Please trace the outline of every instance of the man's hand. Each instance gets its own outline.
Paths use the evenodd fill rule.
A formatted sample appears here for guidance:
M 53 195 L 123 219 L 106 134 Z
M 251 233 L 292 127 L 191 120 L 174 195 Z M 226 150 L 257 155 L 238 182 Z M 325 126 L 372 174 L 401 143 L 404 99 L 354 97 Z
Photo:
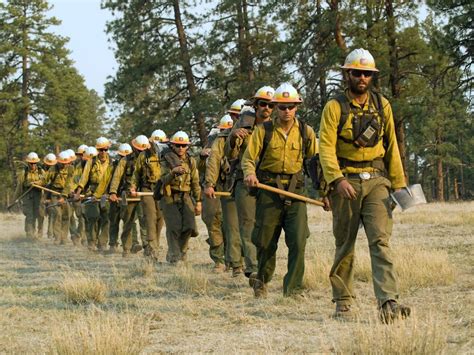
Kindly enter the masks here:
M 330 201 L 328 197 L 324 197 L 322 200 L 322 201 L 324 204 L 323 209 L 326 211 L 331 211 L 331 206 Z
M 178 166 L 174 168 L 171 171 L 171 172 L 174 176 L 178 176 L 183 174 L 187 171 L 186 170 L 184 166 Z
M 58 204 L 63 204 L 65 201 L 64 197 L 61 196 L 58 200 Z
M 195 210 L 194 211 L 196 216 L 199 216 L 201 214 L 202 208 L 201 202 L 197 202 L 195 206 Z
M 240 128 L 233 131 L 230 136 L 231 143 L 235 143 L 236 139 L 239 138 L 243 140 L 244 139 L 249 135 L 249 133 L 247 129 L 244 128 Z
M 211 149 L 212 148 L 203 148 L 200 154 L 200 155 L 204 157 L 208 157 L 210 155 Z
M 134 188 L 130 188 L 130 194 L 132 197 L 136 197 L 137 196 L 136 191 L 136 189 Z
M 356 191 L 355 190 L 349 182 L 345 179 L 343 179 L 337 184 L 336 189 L 337 193 L 338 193 L 344 198 L 352 200 L 356 199 L 357 195 Z
M 257 186 L 259 182 L 255 174 L 250 174 L 245 178 L 245 182 L 248 187 L 257 187 Z
M 204 194 L 209 198 L 214 199 L 216 198 L 215 193 L 215 191 L 213 187 L 211 186 L 204 188 Z
M 118 198 L 116 194 L 114 193 L 113 193 L 109 195 L 109 199 L 110 201 L 115 203 L 116 202 L 118 201 Z

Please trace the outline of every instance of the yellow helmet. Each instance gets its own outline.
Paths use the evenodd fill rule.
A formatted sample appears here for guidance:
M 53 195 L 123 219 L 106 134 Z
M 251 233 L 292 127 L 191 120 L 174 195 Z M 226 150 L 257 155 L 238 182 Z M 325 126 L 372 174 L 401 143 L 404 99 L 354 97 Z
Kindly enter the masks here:
M 76 154 L 84 154 L 84 153 L 88 146 L 84 144 L 83 144 L 79 146 L 76 151 Z
M 38 163 L 40 160 L 36 152 L 30 152 L 27 156 L 25 160 L 29 163 Z
M 233 127 L 233 121 L 230 115 L 226 114 L 228 115 L 225 115 L 221 118 L 217 127 L 217 128 L 222 129 L 229 129 Z
M 227 112 L 229 113 L 240 114 L 242 108 L 246 102 L 246 100 L 242 99 L 238 99 L 233 103 Z
M 364 70 L 377 72 L 380 71 L 376 68 L 374 59 L 370 52 L 362 48 L 358 48 L 360 49 L 356 49 L 349 53 L 345 60 L 344 65 L 340 68 L 348 70 L 352 69 L 359 70 Z
M 182 131 L 178 131 L 171 137 L 170 142 L 173 144 L 185 144 L 190 145 L 191 143 L 189 139 L 189 137 L 186 133 Z
M 169 141 L 169 140 L 166 134 L 163 130 L 159 129 L 154 131 L 153 132 L 150 138 L 150 141 L 155 142 L 161 143 L 165 143 Z
M 99 137 L 96 141 L 96 146 L 95 144 L 96 149 L 106 149 L 110 148 L 111 144 L 111 143 L 107 138 L 103 137 Z
M 69 153 L 70 152 L 65 151 L 61 151 L 63 152 L 60 152 L 58 158 L 57 157 L 57 162 L 64 164 L 70 163 L 71 161 L 71 157 Z
M 142 151 L 149 148 L 150 146 L 150 144 L 148 138 L 144 135 L 139 135 L 139 136 L 132 140 L 132 146 L 137 149 L 137 150 Z
M 258 89 L 253 97 L 254 100 L 263 100 L 272 101 L 275 91 L 272 87 L 268 86 L 264 86 L 259 89 Z
M 118 149 L 118 154 L 123 157 L 128 155 L 132 153 L 132 147 L 127 143 L 121 143 Z
M 273 97 L 272 102 L 277 103 L 300 103 L 303 101 L 298 92 L 291 84 L 287 83 L 282 83 L 275 91 L 275 93 Z
M 46 155 L 43 160 L 44 164 L 45 164 L 49 166 L 53 166 L 57 164 L 57 159 L 55 154 L 51 153 L 50 153 Z

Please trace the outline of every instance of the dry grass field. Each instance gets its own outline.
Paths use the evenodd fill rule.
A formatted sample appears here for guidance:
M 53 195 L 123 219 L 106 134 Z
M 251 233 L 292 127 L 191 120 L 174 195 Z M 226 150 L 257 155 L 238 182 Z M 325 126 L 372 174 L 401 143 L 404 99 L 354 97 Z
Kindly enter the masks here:
M 171 352 L 176 353 L 226 352 L 231 353 L 292 353 L 447 354 L 474 353 L 473 334 L 474 202 L 458 204 L 431 204 L 396 213 L 392 245 L 396 256 L 402 301 L 413 307 L 413 317 L 386 327 L 378 322 L 371 281 L 369 257 L 364 232 L 360 232 L 357 248 L 356 286 L 358 299 L 356 306 L 360 316 L 356 321 L 342 322 L 331 317 L 334 309 L 328 279 L 333 251 L 330 214 L 310 206 L 309 219 L 311 234 L 307 248 L 306 295 L 302 298 L 282 298 L 282 280 L 286 267 L 286 248 L 282 237 L 278 252 L 277 273 L 270 285 L 269 299 L 255 300 L 245 278 L 232 278 L 230 274 L 213 274 L 206 243 L 207 233 L 200 219 L 201 236 L 192 240 L 188 264 L 172 267 L 163 262 L 158 265 L 146 264 L 140 254 L 124 260 L 120 254 L 105 256 L 90 253 L 83 247 L 57 246 L 45 238 L 35 243 L 23 238 L 23 215 L 0 215 L 0 353 L 108 354 L 151 353 Z M 159 258 L 164 261 L 166 242 L 162 234 L 163 249 Z

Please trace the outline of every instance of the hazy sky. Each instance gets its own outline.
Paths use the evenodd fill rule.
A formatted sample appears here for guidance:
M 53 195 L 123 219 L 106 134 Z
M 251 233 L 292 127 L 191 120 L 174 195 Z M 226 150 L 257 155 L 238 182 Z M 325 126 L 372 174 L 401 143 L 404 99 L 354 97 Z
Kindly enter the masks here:
M 66 47 L 71 51 L 71 58 L 76 62 L 75 66 L 85 79 L 87 87 L 91 89 L 95 89 L 100 95 L 103 95 L 105 81 L 107 76 L 112 75 L 117 67 L 114 57 L 113 52 L 110 48 L 105 31 L 105 27 L 106 21 L 112 18 L 108 11 L 100 9 L 100 0 L 51 0 L 47 1 L 54 6 L 49 15 L 57 17 L 63 23 L 55 28 L 55 32 L 61 35 L 69 37 L 69 42 Z

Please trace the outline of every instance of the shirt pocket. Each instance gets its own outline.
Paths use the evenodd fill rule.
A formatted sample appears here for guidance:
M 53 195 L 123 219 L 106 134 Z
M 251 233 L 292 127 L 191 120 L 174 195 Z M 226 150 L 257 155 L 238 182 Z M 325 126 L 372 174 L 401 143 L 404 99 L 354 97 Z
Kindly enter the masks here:
M 289 149 L 290 149 L 290 153 L 289 156 L 292 162 L 294 162 L 301 163 L 303 159 L 302 149 L 302 145 L 301 140 L 299 140 L 297 141 L 291 142 Z

